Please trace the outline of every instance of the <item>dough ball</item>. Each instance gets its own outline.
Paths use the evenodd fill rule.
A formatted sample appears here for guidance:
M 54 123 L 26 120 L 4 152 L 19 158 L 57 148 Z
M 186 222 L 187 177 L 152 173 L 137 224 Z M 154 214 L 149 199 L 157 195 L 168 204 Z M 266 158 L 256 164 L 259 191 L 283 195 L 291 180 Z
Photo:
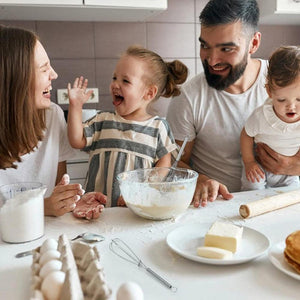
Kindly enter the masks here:
M 55 250 L 49 250 L 47 251 L 41 255 L 39 262 L 40 266 L 42 266 L 49 261 L 55 259 L 59 260 L 61 255 L 59 251 Z
M 39 272 L 40 277 L 44 279 L 48 274 L 54 271 L 60 271 L 62 267 L 62 262 L 58 260 L 54 259 L 56 260 L 50 260 L 46 263 L 43 266 L 40 270 L 40 274 Z
M 40 248 L 40 254 L 42 254 L 49 250 L 57 250 L 58 244 L 58 243 L 55 239 L 49 238 L 50 239 L 46 239 L 43 243 Z
M 121 285 L 118 290 L 116 300 L 143 300 L 144 298 L 143 292 L 141 288 L 137 283 L 133 282 L 126 282 Z
M 65 277 L 65 273 L 61 271 L 53 271 L 47 275 L 42 284 L 41 290 L 43 294 L 46 298 L 48 300 L 59 300 L 61 292 L 62 287 L 64 283 Z

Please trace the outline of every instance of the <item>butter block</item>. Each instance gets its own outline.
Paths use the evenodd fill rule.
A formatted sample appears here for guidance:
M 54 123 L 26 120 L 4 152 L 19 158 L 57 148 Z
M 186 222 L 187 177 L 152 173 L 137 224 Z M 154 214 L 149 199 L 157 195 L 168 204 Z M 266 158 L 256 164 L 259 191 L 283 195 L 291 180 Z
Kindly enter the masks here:
M 224 259 L 222 260 L 230 259 L 233 257 L 233 253 L 231 251 L 220 248 L 214 247 L 213 247 L 202 246 L 197 248 L 197 255 L 202 257 L 214 259 Z
M 235 253 L 239 247 L 242 239 L 243 228 L 230 223 L 221 222 L 217 220 L 211 227 L 208 231 L 205 236 L 204 242 L 204 246 L 221 248 Z

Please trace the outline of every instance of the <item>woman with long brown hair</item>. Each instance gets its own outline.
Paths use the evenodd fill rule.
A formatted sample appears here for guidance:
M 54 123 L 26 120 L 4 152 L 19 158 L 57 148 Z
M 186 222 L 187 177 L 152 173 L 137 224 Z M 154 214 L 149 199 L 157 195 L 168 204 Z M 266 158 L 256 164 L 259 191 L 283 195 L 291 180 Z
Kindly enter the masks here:
M 74 209 L 78 200 L 84 192 L 80 184 L 69 184 L 69 178 L 66 174 L 66 162 L 74 153 L 68 142 L 66 131 L 66 123 L 61 108 L 50 100 L 52 86 L 51 82 L 57 78 L 57 74 L 51 66 L 46 52 L 36 34 L 28 30 L 0 25 L 0 161 L 0 185 L 25 181 L 39 181 L 48 186 L 44 202 L 46 215 L 59 216 Z

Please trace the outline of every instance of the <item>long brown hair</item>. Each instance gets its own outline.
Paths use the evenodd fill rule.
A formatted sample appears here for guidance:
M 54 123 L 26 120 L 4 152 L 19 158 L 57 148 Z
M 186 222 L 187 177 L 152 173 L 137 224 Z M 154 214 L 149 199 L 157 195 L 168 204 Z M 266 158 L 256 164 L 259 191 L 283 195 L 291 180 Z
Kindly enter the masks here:
M 156 53 L 150 50 L 144 48 L 138 45 L 131 45 L 126 51 L 124 55 L 129 55 L 141 59 L 147 63 L 149 73 L 145 78 L 148 84 L 153 84 L 158 87 L 158 91 L 156 96 L 154 100 L 158 99 L 161 96 L 168 98 L 172 96 L 178 96 L 180 93 L 180 89 L 178 85 L 184 83 L 187 78 L 188 74 L 188 69 L 181 61 L 177 60 L 170 62 L 166 62 Z
M 8 27 L 0 25 L 0 169 L 4 169 L 12 167 L 16 169 L 15 161 L 21 161 L 21 155 L 33 151 L 38 142 L 42 140 L 45 127 L 45 110 L 37 110 L 35 102 L 35 74 L 34 53 L 35 47 L 38 37 L 32 32 L 24 29 L 12 27 Z

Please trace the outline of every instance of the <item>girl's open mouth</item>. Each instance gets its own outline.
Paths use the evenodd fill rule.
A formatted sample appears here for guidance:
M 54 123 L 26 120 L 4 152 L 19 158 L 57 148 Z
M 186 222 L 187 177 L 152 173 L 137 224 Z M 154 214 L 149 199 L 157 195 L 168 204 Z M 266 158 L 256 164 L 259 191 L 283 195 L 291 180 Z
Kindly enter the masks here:
M 113 105 L 117 106 L 121 104 L 124 100 L 124 97 L 120 95 L 114 95 Z

